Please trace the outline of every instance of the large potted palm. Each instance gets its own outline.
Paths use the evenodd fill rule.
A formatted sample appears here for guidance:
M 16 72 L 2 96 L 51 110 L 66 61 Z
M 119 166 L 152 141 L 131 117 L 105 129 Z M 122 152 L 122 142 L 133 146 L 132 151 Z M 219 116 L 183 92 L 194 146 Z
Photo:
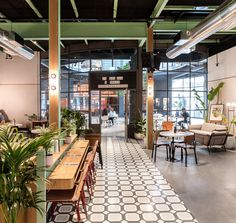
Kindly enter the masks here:
M 42 171 L 42 167 L 38 167 L 34 158 L 37 154 L 47 143 L 51 141 L 54 136 L 54 133 L 49 132 L 33 139 L 29 139 L 22 134 L 18 133 L 16 129 L 9 126 L 0 126 L 0 197 L 0 216 L 1 222 L 10 223 L 28 222 L 33 221 L 24 219 L 24 214 L 27 210 L 32 208 L 37 210 L 42 213 L 42 209 L 40 207 L 40 202 L 46 202 L 40 198 L 41 192 L 33 189 L 36 185 L 36 181 L 39 177 L 38 172 Z

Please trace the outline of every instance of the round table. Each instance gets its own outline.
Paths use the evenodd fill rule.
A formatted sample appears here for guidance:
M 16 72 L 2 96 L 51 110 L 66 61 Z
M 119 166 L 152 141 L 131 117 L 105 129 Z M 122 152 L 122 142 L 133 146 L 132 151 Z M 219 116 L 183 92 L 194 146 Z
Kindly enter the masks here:
M 195 134 L 192 132 L 187 132 L 189 131 L 184 132 L 180 131 L 175 133 L 176 132 L 170 131 L 162 131 L 161 133 L 160 131 L 160 136 L 170 138 L 172 138 L 171 143 L 171 152 L 170 157 L 171 155 L 170 160 L 173 162 L 175 159 L 175 147 L 174 142 L 175 144 L 175 138 L 189 136 Z

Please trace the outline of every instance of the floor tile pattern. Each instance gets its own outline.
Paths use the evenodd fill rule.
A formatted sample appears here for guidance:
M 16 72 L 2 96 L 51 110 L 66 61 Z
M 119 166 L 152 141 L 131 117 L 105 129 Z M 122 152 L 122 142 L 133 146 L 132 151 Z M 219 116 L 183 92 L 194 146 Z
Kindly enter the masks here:
M 104 170 L 97 169 L 97 175 L 94 196 L 92 200 L 88 202 L 88 218 L 82 215 L 85 223 L 93 223 L 97 222 L 106 223 L 113 222 L 126 223 L 130 222 L 143 223 L 162 223 L 166 222 L 185 223 L 193 223 L 197 221 L 186 207 L 179 197 L 163 177 L 155 166 L 147 156 L 139 144 L 134 139 L 126 143 L 122 137 L 107 137 L 103 139 L 103 148 Z M 73 206 L 66 204 L 58 205 L 58 206 L 50 223 L 59 222 L 77 222 L 76 215 Z

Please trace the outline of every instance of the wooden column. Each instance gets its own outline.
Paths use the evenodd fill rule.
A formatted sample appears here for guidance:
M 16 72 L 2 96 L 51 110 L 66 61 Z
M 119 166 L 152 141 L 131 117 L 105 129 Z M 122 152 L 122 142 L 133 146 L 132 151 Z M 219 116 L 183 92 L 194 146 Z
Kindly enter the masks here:
M 49 3 L 49 123 L 54 125 L 55 123 L 55 128 L 60 128 L 60 120 L 59 122 L 60 114 L 60 0 L 50 0 Z
M 153 115 L 154 109 L 153 104 L 154 86 L 153 72 L 149 71 L 148 72 L 146 77 L 147 83 L 147 97 L 146 104 L 147 126 L 146 130 L 147 144 L 147 149 L 153 149 Z M 153 50 L 153 30 L 152 28 L 148 28 L 147 31 L 147 52 L 152 52 Z

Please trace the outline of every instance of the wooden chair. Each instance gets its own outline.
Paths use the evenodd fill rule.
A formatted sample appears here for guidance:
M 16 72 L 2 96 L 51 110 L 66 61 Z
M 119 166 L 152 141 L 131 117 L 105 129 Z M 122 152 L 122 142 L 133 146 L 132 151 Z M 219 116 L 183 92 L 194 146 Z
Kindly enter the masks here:
M 86 140 L 89 140 L 90 146 L 94 146 L 97 140 L 98 140 L 97 152 L 99 156 L 99 162 L 101 166 L 102 169 L 103 167 L 102 153 L 101 148 L 101 134 L 99 133 L 88 133 L 90 134 L 85 134 L 85 136 L 84 136 Z
M 76 211 L 77 215 L 78 223 L 80 223 L 81 218 L 80 217 L 80 211 L 79 204 L 80 200 L 82 203 L 82 205 L 86 215 L 87 217 L 86 198 L 85 200 L 84 186 L 86 182 L 88 171 L 88 163 L 85 163 L 83 170 L 82 170 L 75 186 L 72 190 L 52 190 L 47 193 L 47 202 L 52 202 L 51 211 L 51 217 L 53 213 L 55 208 L 58 203 L 70 203 L 75 206 Z
M 88 170 L 86 178 L 86 183 L 88 191 L 90 197 L 90 199 L 92 195 L 93 197 L 93 186 L 95 185 L 96 179 L 96 172 L 95 168 L 94 161 L 95 158 L 98 145 L 98 140 L 97 140 L 92 148 L 92 149 L 88 154 L 85 161 L 88 165 Z
M 156 162 L 156 154 L 157 148 L 161 146 L 165 146 L 166 148 L 166 160 L 169 160 L 170 158 L 171 147 L 170 146 L 171 142 L 167 140 L 162 140 L 158 139 L 159 135 L 159 131 L 154 131 L 154 139 L 153 146 L 152 155 L 152 159 L 154 156 L 154 162 Z
M 173 122 L 167 121 L 163 121 L 162 125 L 162 129 L 166 131 L 171 131 L 173 127 Z
M 184 139 L 184 143 L 177 144 L 176 143 L 175 148 L 181 148 L 181 161 L 183 161 L 183 149 L 185 152 L 185 165 L 187 168 L 187 157 L 188 155 L 187 150 L 189 149 L 193 149 L 194 153 L 195 159 L 196 164 L 198 164 L 197 156 L 196 151 L 196 146 L 195 135 L 188 135 L 190 136 L 185 136 Z

